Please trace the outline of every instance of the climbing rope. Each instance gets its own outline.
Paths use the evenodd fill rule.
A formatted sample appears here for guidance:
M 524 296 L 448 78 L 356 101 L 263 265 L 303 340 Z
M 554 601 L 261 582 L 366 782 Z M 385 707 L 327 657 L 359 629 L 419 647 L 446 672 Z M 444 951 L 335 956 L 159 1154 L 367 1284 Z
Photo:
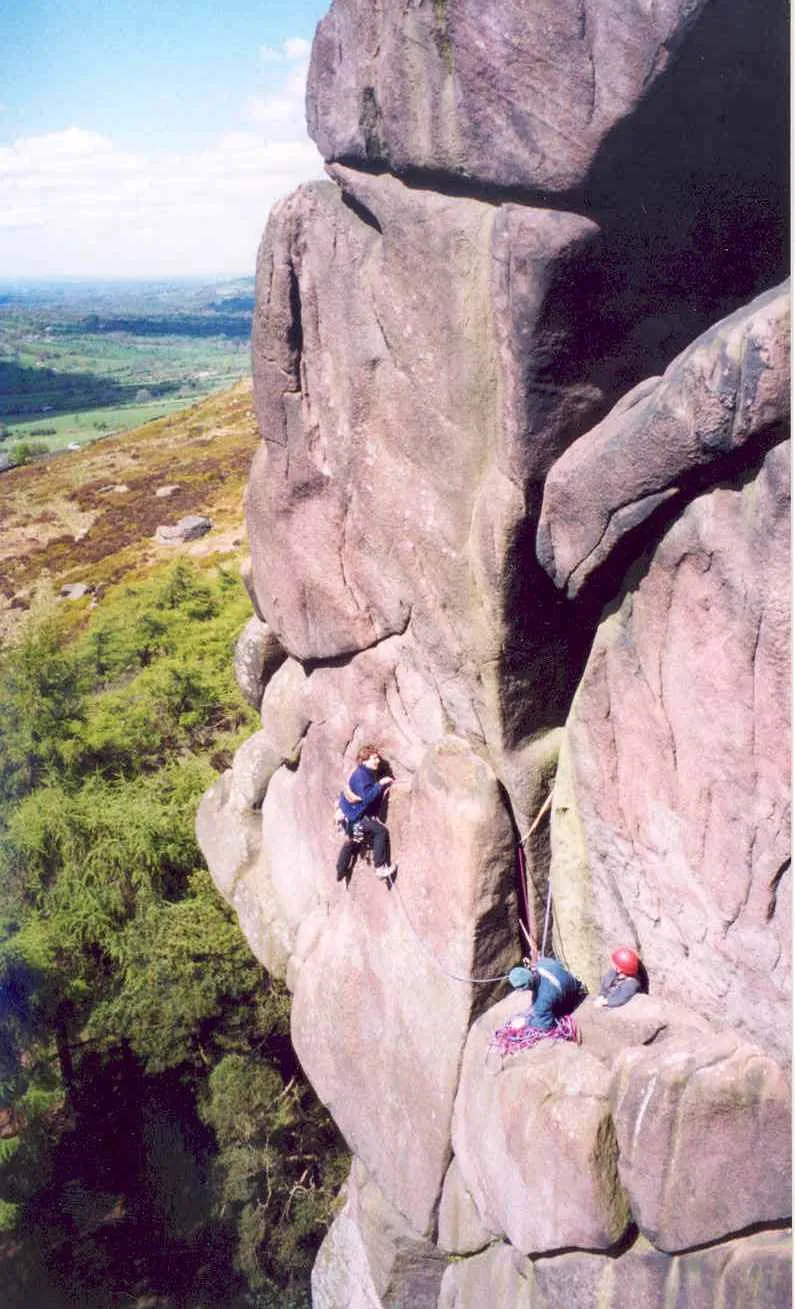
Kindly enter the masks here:
M 520 840 L 520 848 L 524 848 L 527 841 L 537 828 L 542 818 L 549 808 L 552 801 L 553 792 L 551 789 L 544 803 L 538 812 L 530 827 Z M 552 891 L 551 880 L 548 879 L 546 904 L 540 956 L 546 956 L 546 946 L 551 908 L 551 895 Z M 535 947 L 523 924 L 519 922 L 532 951 Z
M 408 926 L 421 948 L 443 974 L 452 980 L 467 984 L 493 984 L 508 980 L 509 973 L 487 977 L 474 977 L 455 973 L 438 960 L 414 927 L 401 895 L 397 880 L 393 878 L 390 882 L 390 890 L 395 894 Z M 537 828 L 543 816 L 552 803 L 552 790 L 548 796 L 535 818 L 532 824 L 519 843 L 521 848 Z M 551 884 L 549 882 L 541 954 L 544 956 L 549 919 L 551 900 Z M 520 919 L 520 925 L 532 950 L 533 944 L 526 929 Z
M 476 977 L 460 975 L 451 971 L 439 961 L 417 932 L 409 916 L 399 890 L 397 879 L 391 882 L 391 891 L 395 893 L 407 923 L 412 933 L 424 951 L 432 960 L 438 969 L 450 979 L 469 984 L 490 984 L 508 980 L 509 973 L 493 977 Z
M 520 839 L 520 843 L 522 847 L 537 828 L 543 816 L 550 806 L 552 801 L 553 792 L 551 789 L 546 800 L 538 812 L 529 829 Z

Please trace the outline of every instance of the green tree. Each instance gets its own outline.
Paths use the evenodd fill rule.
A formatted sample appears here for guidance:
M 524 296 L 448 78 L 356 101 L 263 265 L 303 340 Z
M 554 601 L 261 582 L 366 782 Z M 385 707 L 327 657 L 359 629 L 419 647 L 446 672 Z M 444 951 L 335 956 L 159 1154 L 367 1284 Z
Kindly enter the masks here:
M 338 1135 L 302 1078 L 289 1041 L 289 998 L 255 962 L 232 915 L 213 888 L 196 844 L 193 825 L 197 800 L 216 775 L 209 760 L 225 753 L 259 721 L 240 695 L 232 674 L 231 647 L 250 610 L 240 579 L 181 562 L 143 583 L 108 594 L 84 627 L 51 622 L 31 628 L 0 664 L 0 995 L 0 1107 L 13 1108 L 18 1134 L 0 1146 L 0 1228 L 14 1226 L 26 1249 L 68 1262 L 61 1282 L 86 1289 L 94 1277 L 98 1288 L 85 1303 L 105 1308 L 106 1255 L 66 1238 L 57 1201 L 61 1187 L 90 1191 L 97 1165 L 76 1143 L 87 1130 L 106 1171 L 118 1177 L 116 1099 L 123 1091 L 129 1122 L 123 1146 L 145 1152 L 147 1139 L 167 1141 L 155 1106 L 179 1101 L 181 1115 L 200 1104 L 208 1140 L 216 1139 L 213 1179 L 203 1201 L 210 1227 L 193 1226 L 197 1263 L 213 1229 L 223 1244 L 232 1223 L 237 1263 L 264 1305 L 287 1287 L 296 1304 L 305 1296 L 309 1267 L 328 1220 L 348 1159 Z M 149 1172 L 165 1190 L 156 1204 L 147 1182 L 154 1246 L 168 1240 L 170 1202 L 166 1164 Z M 188 1147 L 176 1140 L 167 1157 L 188 1160 Z M 138 1164 L 129 1173 L 146 1190 Z M 96 1124 L 108 1123 L 102 1146 Z

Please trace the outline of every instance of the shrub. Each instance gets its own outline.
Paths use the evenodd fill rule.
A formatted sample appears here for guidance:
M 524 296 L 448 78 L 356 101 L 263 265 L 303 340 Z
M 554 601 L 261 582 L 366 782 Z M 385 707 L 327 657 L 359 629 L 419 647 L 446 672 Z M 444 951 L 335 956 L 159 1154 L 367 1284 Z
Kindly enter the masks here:
M 37 458 L 49 453 L 49 448 L 45 442 L 36 440 L 23 440 L 11 446 L 9 450 L 9 455 L 12 465 L 17 466 L 26 464 Z

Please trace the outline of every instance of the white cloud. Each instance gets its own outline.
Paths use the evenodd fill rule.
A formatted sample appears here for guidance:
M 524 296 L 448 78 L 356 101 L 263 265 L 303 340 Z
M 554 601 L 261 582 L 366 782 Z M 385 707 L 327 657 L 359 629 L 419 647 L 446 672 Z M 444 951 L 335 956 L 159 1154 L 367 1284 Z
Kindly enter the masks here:
M 298 59 L 307 58 L 310 52 L 311 46 L 309 42 L 302 38 L 294 38 L 284 41 L 284 49 L 286 54 L 289 59 Z
M 278 62 L 281 66 L 277 85 L 270 86 L 261 94 L 250 96 L 246 104 L 246 116 L 251 123 L 267 130 L 269 134 L 281 137 L 304 133 L 305 109 L 305 91 L 310 47 L 307 41 L 297 38 L 283 43 L 283 54 L 264 46 L 260 52 L 265 62 Z
M 255 98 L 240 109 L 249 126 L 225 132 L 201 151 L 168 156 L 120 150 L 107 135 L 72 126 L 61 132 L 24 138 L 0 149 L 0 276 L 160 276 L 184 274 L 234 274 L 254 268 L 257 245 L 271 205 L 306 179 L 323 176 L 321 158 L 305 133 L 303 107 L 305 70 L 306 42 L 286 42 L 284 77 L 274 94 Z
M 300 60 L 307 60 L 310 52 L 311 46 L 309 42 L 302 38 L 293 38 L 285 40 L 279 47 L 273 47 L 266 45 L 261 46 L 259 53 L 261 62 L 266 65 L 281 64 L 287 61 Z

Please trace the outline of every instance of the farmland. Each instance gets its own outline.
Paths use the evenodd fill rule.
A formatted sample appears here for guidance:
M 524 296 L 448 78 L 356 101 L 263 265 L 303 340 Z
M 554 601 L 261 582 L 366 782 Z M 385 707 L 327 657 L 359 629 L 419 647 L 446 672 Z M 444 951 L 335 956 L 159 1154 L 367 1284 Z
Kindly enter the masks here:
M 253 278 L 210 286 L 193 283 L 100 283 L 0 284 L 0 452 L 11 452 L 22 443 L 51 451 L 84 444 L 178 412 L 212 393 L 230 386 L 249 373 L 249 339 L 253 294 Z

